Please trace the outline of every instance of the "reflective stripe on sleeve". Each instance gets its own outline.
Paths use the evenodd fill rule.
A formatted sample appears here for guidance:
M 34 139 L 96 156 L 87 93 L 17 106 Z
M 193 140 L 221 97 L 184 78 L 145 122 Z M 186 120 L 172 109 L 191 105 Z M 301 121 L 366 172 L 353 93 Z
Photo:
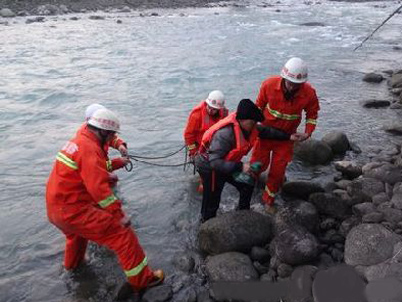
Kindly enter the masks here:
M 265 190 L 267 194 L 271 197 L 275 197 L 275 193 L 271 192 L 267 186 L 265 186 Z
M 132 277 L 137 275 L 142 272 L 142 271 L 147 265 L 147 257 L 144 257 L 143 261 L 138 265 L 132 269 L 130 270 L 126 270 L 124 271 L 126 276 L 128 277 Z
M 78 166 L 76 162 L 69 158 L 67 156 L 60 152 L 58 152 L 56 159 L 57 160 L 67 166 L 73 169 L 73 170 L 77 170 L 78 168 Z
M 196 148 L 196 144 L 191 144 L 193 145 L 188 145 L 188 150 L 192 150 Z
M 107 171 L 112 172 L 112 161 L 111 160 L 107 160 L 106 163 L 106 167 Z
M 271 109 L 269 106 L 269 104 L 267 104 L 266 108 L 267 108 L 270 114 L 277 118 L 287 120 L 295 120 L 300 119 L 301 116 L 296 114 L 293 115 L 289 114 L 285 114 L 280 112 L 276 110 Z
M 111 195 L 105 199 L 98 202 L 98 204 L 101 208 L 105 208 L 113 203 L 117 200 L 119 199 L 113 194 Z
M 315 125 L 317 124 L 317 120 L 315 119 L 307 119 L 306 122 L 307 123 Z

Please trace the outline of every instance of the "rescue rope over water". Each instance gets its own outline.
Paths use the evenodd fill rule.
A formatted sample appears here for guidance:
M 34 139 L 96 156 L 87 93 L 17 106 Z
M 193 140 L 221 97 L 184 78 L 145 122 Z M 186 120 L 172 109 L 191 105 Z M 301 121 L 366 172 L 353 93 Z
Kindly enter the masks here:
M 367 40 L 373 36 L 376 31 L 380 28 L 390 19 L 402 9 L 402 5 L 401 5 L 382 22 L 375 30 L 360 43 L 354 50 L 355 51 L 363 45 Z

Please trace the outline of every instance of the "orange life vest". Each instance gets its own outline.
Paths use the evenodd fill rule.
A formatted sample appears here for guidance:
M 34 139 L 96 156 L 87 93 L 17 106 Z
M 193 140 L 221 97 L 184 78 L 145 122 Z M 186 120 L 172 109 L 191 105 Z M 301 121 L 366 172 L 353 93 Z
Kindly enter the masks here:
M 189 148 L 189 150 L 196 148 L 200 145 L 202 138 L 203 134 L 213 125 L 228 115 L 228 111 L 226 108 L 219 110 L 219 114 L 216 116 L 210 116 L 207 111 L 207 105 L 205 101 L 201 101 L 196 107 L 194 107 L 190 114 L 188 122 L 184 133 L 186 144 Z
M 225 118 L 220 121 L 208 129 L 205 133 L 202 139 L 200 150 L 200 154 L 206 154 L 209 148 L 212 139 L 214 134 L 219 130 L 229 125 L 233 126 L 236 142 L 236 147 L 227 154 L 224 159 L 230 161 L 240 162 L 243 156 L 244 156 L 249 152 L 253 145 L 258 135 L 256 128 L 253 129 L 248 139 L 246 139 L 238 121 L 236 118 L 236 112 L 230 114 Z

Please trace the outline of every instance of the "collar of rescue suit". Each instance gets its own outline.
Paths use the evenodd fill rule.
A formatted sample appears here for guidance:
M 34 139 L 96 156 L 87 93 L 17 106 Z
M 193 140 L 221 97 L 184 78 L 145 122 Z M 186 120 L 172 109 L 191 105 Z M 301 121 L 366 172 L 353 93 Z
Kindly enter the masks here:
M 304 87 L 305 87 L 304 83 L 303 83 L 297 92 L 293 95 L 291 99 L 288 100 L 293 100 L 297 97 L 300 96 L 304 97 Z M 281 78 L 280 79 L 275 87 L 276 92 L 277 91 L 281 91 L 284 96 L 285 96 L 285 91 L 283 91 L 282 86 L 282 82 L 283 84 L 284 80 L 285 79 Z M 287 100 L 286 98 L 283 99 Z
M 88 125 L 87 124 L 83 130 L 82 134 L 89 139 L 97 143 L 106 154 L 105 147 L 107 144 L 106 142 L 105 145 L 101 145 L 101 141 L 99 139 L 88 127 Z

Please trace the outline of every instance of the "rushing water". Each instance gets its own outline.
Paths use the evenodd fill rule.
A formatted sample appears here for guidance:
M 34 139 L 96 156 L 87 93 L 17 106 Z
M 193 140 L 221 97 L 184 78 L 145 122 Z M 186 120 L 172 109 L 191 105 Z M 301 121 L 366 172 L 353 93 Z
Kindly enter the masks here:
M 47 221 L 44 200 L 45 184 L 58 150 L 75 132 L 82 122 L 85 107 L 94 102 L 102 103 L 119 114 L 122 124 L 122 134 L 134 154 L 159 155 L 178 149 L 182 144 L 182 132 L 190 109 L 214 89 L 221 89 L 226 95 L 229 108 L 233 110 L 241 98 L 255 98 L 262 80 L 268 75 L 277 74 L 283 64 L 290 56 L 297 55 L 308 61 L 311 82 L 316 88 L 321 101 L 319 125 L 315 134 L 316 139 L 332 130 L 342 130 L 366 152 L 374 145 L 385 146 L 393 140 L 381 130 L 382 122 L 398 118 L 397 112 L 390 110 L 365 110 L 358 104 L 360 100 L 389 97 L 385 84 L 371 85 L 360 81 L 365 72 L 400 68 L 402 52 L 392 48 L 400 42 L 402 21 L 400 15 L 396 16 L 356 53 L 354 47 L 398 5 L 392 2 L 354 4 L 333 2 L 324 2 L 311 5 L 284 1 L 272 7 L 251 6 L 247 7 L 174 10 L 159 11 L 160 17 L 139 17 L 138 13 L 114 15 L 109 13 L 104 21 L 89 20 L 87 15 L 79 15 L 80 20 L 73 21 L 59 17 L 46 22 L 26 25 L 23 19 L 16 19 L 16 23 L 0 27 L 0 135 L 1 145 L 0 190 L 0 301 L 109 301 L 122 276 L 110 253 L 92 246 L 88 254 L 93 277 L 76 280 L 61 269 L 65 237 Z M 183 172 L 181 168 L 160 168 L 136 163 L 133 172 L 119 171 L 119 190 L 127 211 L 132 217 L 141 242 L 147 252 L 152 267 L 161 267 L 171 276 L 179 274 L 172 261 L 177 253 L 196 252 L 194 236 L 198 221 L 201 196 L 195 192 L 196 180 L 191 171 Z M 292 164 L 288 173 L 289 178 L 319 179 L 333 168 L 329 167 L 310 168 Z M 223 204 L 227 210 L 234 207 L 232 191 L 226 189 Z M 180 163 L 184 159 L 182 154 L 162 163 Z M 325 26 L 299 26 L 302 22 L 322 22 Z M 122 24 L 116 24 L 117 18 L 123 20 Z

